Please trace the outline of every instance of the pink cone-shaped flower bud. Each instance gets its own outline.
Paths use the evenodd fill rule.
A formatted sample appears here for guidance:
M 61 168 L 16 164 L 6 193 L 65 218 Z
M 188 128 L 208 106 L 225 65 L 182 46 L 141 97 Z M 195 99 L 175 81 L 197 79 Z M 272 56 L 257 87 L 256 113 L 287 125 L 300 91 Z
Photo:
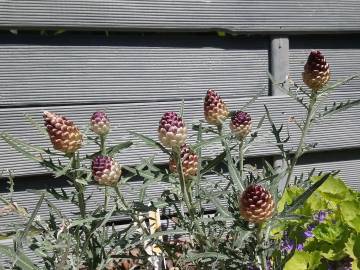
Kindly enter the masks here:
M 329 80 L 330 78 L 330 73 L 329 64 L 327 63 L 325 58 L 320 51 L 312 51 L 309 55 L 308 59 L 304 67 L 303 78 L 304 83 L 311 89 L 314 91 L 317 91 L 323 88 Z
M 110 123 L 108 118 L 105 112 L 100 111 L 96 111 L 92 116 L 90 122 L 92 131 L 98 135 L 105 135 L 109 132 L 110 128 Z
M 181 146 L 181 152 L 180 156 L 182 161 L 183 174 L 185 178 L 188 178 L 189 176 L 193 176 L 197 175 L 198 169 L 198 156 L 185 144 Z M 174 173 L 178 172 L 177 171 L 177 167 L 176 160 L 172 158 L 171 158 L 169 162 L 169 170 Z
M 160 121 L 158 130 L 159 134 L 159 139 L 162 144 L 167 147 L 172 147 L 181 146 L 185 141 L 187 137 L 187 129 L 184 122 L 181 117 L 174 112 L 165 112 Z
M 82 135 L 79 130 L 74 124 L 73 122 L 64 117 L 51 112 L 45 111 L 43 115 L 44 120 L 44 124 L 50 137 L 51 142 L 52 142 L 54 149 L 61 151 L 67 154 L 73 153 L 77 151 L 81 147 L 82 141 Z
M 95 180 L 101 185 L 113 186 L 117 184 L 120 178 L 121 174 L 121 167 L 117 161 L 116 161 L 112 158 L 108 156 L 98 156 L 93 159 L 92 164 L 92 172 Z
M 232 116 L 230 124 L 230 128 L 233 133 L 240 139 L 244 139 L 251 131 L 252 127 L 252 123 L 250 115 L 248 113 L 241 111 L 236 111 Z
M 240 213 L 243 218 L 248 221 L 254 223 L 261 223 L 269 219 L 273 215 L 275 205 L 271 193 L 261 186 L 259 185 L 250 185 L 242 194 L 239 199 Z
M 211 89 L 207 91 L 204 102 L 204 115 L 206 120 L 209 124 L 218 125 L 219 125 L 228 117 L 229 113 L 228 109 L 226 105 L 216 91 L 215 91 Z

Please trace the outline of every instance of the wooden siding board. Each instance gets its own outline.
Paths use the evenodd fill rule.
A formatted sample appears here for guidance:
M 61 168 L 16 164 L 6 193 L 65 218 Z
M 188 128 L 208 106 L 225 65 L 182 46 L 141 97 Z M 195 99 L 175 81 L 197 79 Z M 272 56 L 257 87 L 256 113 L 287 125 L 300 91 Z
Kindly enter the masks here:
M 235 96 L 242 97 L 252 96 L 267 84 L 267 71 L 268 53 L 266 39 L 221 39 L 216 37 L 184 35 L 182 40 L 178 37 L 171 36 L 167 38 L 160 35 L 139 37 L 133 35 L 119 36 L 104 42 L 104 44 L 88 45 L 80 38 L 74 37 L 76 44 L 56 42 L 43 45 L 34 44 L 32 39 L 11 39 L 0 41 L 0 86 L 1 92 L 0 107 L 52 105 L 91 104 L 142 102 L 201 99 L 207 89 L 214 88 L 221 92 L 223 98 Z M 257 42 L 255 49 L 250 45 Z M 159 38 L 159 44 L 153 41 Z M 100 43 L 103 38 L 96 38 Z
M 105 109 L 109 115 L 113 126 L 108 142 L 112 144 L 132 138 L 127 131 L 133 130 L 157 139 L 157 126 L 163 112 L 180 110 L 181 102 L 160 102 L 155 103 L 118 104 L 102 106 L 64 106 L 0 109 L 0 120 L 2 124 L 0 130 L 8 132 L 14 136 L 43 147 L 50 147 L 49 140 L 34 129 L 24 118 L 24 113 L 31 115 L 37 122 L 42 123 L 42 110 L 50 110 L 68 116 L 84 130 L 88 124 L 88 120 L 94 110 Z M 315 126 L 308 138 L 309 143 L 319 142 L 315 151 L 334 149 L 353 148 L 360 148 L 360 128 L 358 124 L 360 113 L 360 107 L 355 107 Z M 287 122 L 289 117 L 294 116 L 299 120 L 303 114 L 302 107 L 287 97 L 261 97 L 253 104 L 248 109 L 254 120 L 254 126 L 264 113 L 263 103 L 268 106 L 276 123 L 284 123 L 292 135 L 289 145 L 290 149 L 296 146 L 299 135 L 295 124 Z M 2 154 L 0 158 L 1 167 L 15 170 L 17 175 L 40 173 L 45 172 L 38 165 L 27 160 L 0 140 L 0 150 Z M 138 163 L 141 157 L 147 157 L 156 154 L 155 162 L 166 163 L 168 158 L 163 154 L 146 146 L 135 139 L 135 144 L 132 148 L 124 151 L 119 157 L 121 163 L 130 165 Z M 267 140 L 274 142 L 268 124 L 265 124 L 264 129 L 261 133 L 263 137 L 254 147 L 250 149 L 249 156 L 273 155 L 277 153 L 276 147 L 267 145 Z M 202 100 L 185 101 L 185 112 L 184 119 L 191 130 L 191 124 L 203 119 L 203 109 Z M 360 92 L 351 93 L 339 91 L 328 101 L 360 98 Z M 232 110 L 240 108 L 250 99 L 241 99 L 233 98 L 226 101 Z M 220 146 L 214 143 L 204 153 L 217 152 Z M 86 145 L 84 151 L 95 151 L 96 147 L 92 145 Z M 330 129 L 332 133 L 325 133 Z
M 107 0 L 103 1 L 83 0 L 54 0 L 38 1 L 19 0 L 15 1 L 7 0 L 0 3 L 0 28 L 37 28 L 44 29 L 49 28 L 72 29 L 102 29 L 151 31 L 155 30 L 180 31 L 210 31 L 216 29 L 225 29 L 229 31 L 246 33 L 269 32 L 282 33 L 286 32 L 333 31 L 358 31 L 360 27 L 358 16 L 360 9 L 360 1 L 352 0 L 332 0 L 328 1 L 322 0 L 312 1 L 308 0 L 298 1 L 270 0 L 247 1 L 229 0 L 209 0 L 203 1 L 195 0 L 165 1 L 151 0 L 147 1 L 137 0 Z

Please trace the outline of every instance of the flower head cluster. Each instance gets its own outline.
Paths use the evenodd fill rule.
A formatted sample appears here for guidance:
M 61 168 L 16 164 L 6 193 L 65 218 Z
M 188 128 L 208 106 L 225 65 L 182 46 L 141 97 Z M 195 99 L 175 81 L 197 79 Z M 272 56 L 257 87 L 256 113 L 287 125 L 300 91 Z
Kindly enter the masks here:
M 175 112 L 166 112 L 162 117 L 159 123 L 158 131 L 159 135 L 159 139 L 164 146 L 169 147 L 174 147 L 178 146 L 179 147 L 184 144 L 187 137 L 187 129 L 183 120 L 182 117 L 178 116 Z
M 304 67 L 303 78 L 304 83 L 311 89 L 314 91 L 317 91 L 324 87 L 329 80 L 330 78 L 330 72 L 329 65 L 326 61 L 325 58 L 320 51 L 312 51 L 309 56 L 307 61 Z
M 94 113 L 91 118 L 90 121 L 91 130 L 98 135 L 105 135 L 109 132 L 110 128 L 110 122 L 105 112 L 99 111 L 98 111 Z
M 271 193 L 264 188 L 260 185 L 250 185 L 242 194 L 239 200 L 240 210 L 241 216 L 246 220 L 253 223 L 261 223 L 265 221 L 271 217 L 273 213 L 275 204 L 274 203 Z
M 58 115 L 52 112 L 44 111 L 43 116 L 44 120 L 44 124 L 49 135 L 51 141 L 53 145 L 54 149 L 61 151 L 67 154 L 75 153 L 81 146 L 82 142 L 82 135 L 79 130 L 72 121 L 68 120 L 66 117 Z
M 120 178 L 121 174 L 121 166 L 112 158 L 108 156 L 98 156 L 93 159 L 92 164 L 92 171 L 94 179 L 101 185 L 113 186 L 117 184 Z
M 216 91 L 212 89 L 209 89 L 205 97 L 204 104 L 204 114 L 206 121 L 210 124 L 217 125 L 221 125 L 224 120 L 228 117 L 229 113 L 228 109 L 226 105 Z
M 230 127 L 231 131 L 235 134 L 236 137 L 242 140 L 243 139 L 251 132 L 252 126 L 252 122 L 250 114 L 246 112 L 240 111 L 238 111 L 233 114 L 231 118 Z
M 181 149 L 180 156 L 182 163 L 183 174 L 185 178 L 196 175 L 198 170 L 198 156 L 185 144 L 183 145 L 182 145 L 180 149 Z M 177 172 L 177 166 L 175 158 L 171 158 L 169 162 L 169 168 L 171 172 Z

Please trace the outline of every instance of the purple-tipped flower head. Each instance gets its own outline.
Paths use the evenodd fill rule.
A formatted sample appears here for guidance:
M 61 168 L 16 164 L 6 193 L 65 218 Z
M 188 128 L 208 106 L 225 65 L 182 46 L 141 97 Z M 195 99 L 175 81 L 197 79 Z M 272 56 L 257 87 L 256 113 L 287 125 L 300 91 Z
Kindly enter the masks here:
M 44 111 L 43 116 L 44 120 L 44 124 L 49 135 L 51 141 L 53 145 L 54 149 L 61 151 L 67 154 L 75 153 L 81 146 L 82 142 L 82 135 L 79 130 L 72 121 L 68 120 L 67 118 L 48 111 Z
M 174 112 L 166 112 L 162 117 L 159 123 L 158 134 L 159 132 L 159 139 L 164 146 L 169 147 L 174 147 L 178 146 L 179 147 L 184 144 L 187 137 L 187 129 L 184 122 L 181 117 Z
M 329 80 L 330 78 L 330 72 L 329 65 L 326 61 L 325 58 L 320 51 L 312 51 L 309 55 L 308 59 L 304 67 L 303 78 L 304 83 L 311 89 L 314 91 L 317 91 L 324 87 Z
M 117 184 L 120 178 L 121 174 L 121 167 L 113 158 L 106 156 L 98 156 L 93 159 L 92 164 L 92 170 L 94 178 L 98 183 L 102 185 L 113 186 Z
M 274 211 L 275 206 L 274 201 L 270 192 L 260 185 L 253 184 L 247 187 L 241 195 L 239 199 L 240 211 L 241 216 L 246 220 L 253 223 L 261 223 L 269 219 L 272 215 Z
M 105 135 L 109 132 L 110 128 L 110 123 L 108 118 L 105 112 L 100 111 L 96 111 L 92 116 L 90 120 L 91 130 L 98 135 Z
M 252 127 L 252 123 L 251 116 L 246 112 L 241 111 L 237 111 L 232 115 L 231 119 L 230 126 L 231 131 L 241 140 L 245 138 L 251 131 Z
M 186 179 L 190 176 L 194 176 L 197 174 L 198 170 L 198 156 L 185 144 L 181 146 L 181 152 L 180 157 L 181 155 L 183 174 Z M 176 160 L 172 158 L 171 158 L 169 162 L 169 168 L 171 172 L 177 172 L 177 167 Z
M 206 120 L 209 124 L 218 125 L 219 125 L 228 117 L 229 113 L 228 109 L 226 105 L 216 91 L 212 89 L 209 89 L 205 97 L 204 104 L 204 115 Z

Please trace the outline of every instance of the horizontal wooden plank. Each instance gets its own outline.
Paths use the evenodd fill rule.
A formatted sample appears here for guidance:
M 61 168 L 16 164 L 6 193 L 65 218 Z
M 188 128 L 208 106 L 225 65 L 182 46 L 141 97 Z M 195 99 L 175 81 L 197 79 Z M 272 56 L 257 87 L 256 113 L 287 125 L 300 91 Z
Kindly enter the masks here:
M 247 97 L 260 90 L 267 82 L 267 69 L 268 55 L 267 40 L 262 38 L 257 39 L 251 38 L 222 39 L 212 35 L 181 35 L 177 36 L 151 35 L 119 35 L 110 38 L 96 37 L 87 34 L 78 36 L 74 35 L 67 35 L 61 38 L 49 39 L 33 35 L 5 38 L 0 41 L 0 107 L 71 104 L 95 104 L 161 101 L 202 98 L 205 90 L 211 88 L 220 90 L 223 97 Z
M 133 130 L 157 139 L 157 130 L 158 122 L 164 111 L 179 111 L 180 102 L 159 102 L 157 103 L 147 103 L 83 106 L 65 106 L 43 107 L 0 109 L 0 131 L 6 131 L 18 138 L 26 140 L 30 143 L 44 147 L 51 147 L 47 137 L 39 134 L 24 118 L 24 113 L 28 113 L 37 121 L 42 122 L 42 110 L 50 110 L 65 115 L 76 122 L 84 131 L 87 127 L 89 118 L 94 110 L 105 109 L 109 115 L 112 123 L 112 131 L 109 137 L 109 145 L 132 138 L 127 131 Z M 360 107 L 356 107 L 316 125 L 307 139 L 308 143 L 318 142 L 316 150 L 352 148 L 360 147 L 360 128 L 358 124 L 360 113 Z M 261 97 L 247 109 L 253 117 L 255 127 L 259 120 L 264 114 L 264 103 L 268 106 L 275 122 L 279 124 L 284 123 L 292 136 L 288 146 L 290 150 L 294 148 L 299 138 L 299 133 L 295 124 L 288 121 L 289 117 L 295 117 L 299 122 L 304 113 L 302 107 L 287 97 Z M 17 175 L 40 173 L 45 172 L 38 165 L 27 160 L 0 140 L 0 163 L 2 168 L 14 169 Z M 155 161 L 161 163 L 167 162 L 166 156 L 154 150 L 135 140 L 135 145 L 122 153 L 119 157 L 120 163 L 129 165 L 138 163 L 141 158 L 156 155 Z M 260 138 L 249 151 L 249 156 L 256 156 L 269 155 L 277 153 L 276 147 L 268 144 L 268 140 L 274 143 L 267 120 L 266 124 L 260 134 Z M 202 100 L 185 101 L 185 113 L 184 118 L 190 129 L 191 124 L 203 118 L 203 107 Z M 328 101 L 360 98 L 360 92 L 344 92 L 340 90 Z M 239 109 L 250 99 L 229 99 L 225 100 L 232 110 Z M 205 154 L 213 155 L 219 151 L 220 145 L 215 143 L 206 148 Z M 97 150 L 94 145 L 85 145 L 82 152 L 90 153 Z M 189 142 L 193 142 L 194 136 Z M 194 134 L 191 130 L 190 135 Z
M 155 30 L 184 31 L 211 31 L 215 29 L 225 29 L 229 31 L 245 33 L 268 32 L 278 33 L 319 31 L 323 32 L 356 31 L 360 30 L 360 22 L 358 18 L 360 7 L 359 1 L 353 0 L 327 0 L 305 1 L 275 0 L 240 1 L 234 0 L 208 0 L 204 1 L 194 0 L 165 1 L 151 0 L 147 1 L 135 0 L 107 0 L 103 1 L 83 0 L 55 0 L 36 1 L 22 0 L 13 1 L 7 0 L 0 3 L 0 27 L 7 29 L 20 28 L 33 28 L 46 29 L 50 28 L 73 29 L 98 29 L 151 31 Z

